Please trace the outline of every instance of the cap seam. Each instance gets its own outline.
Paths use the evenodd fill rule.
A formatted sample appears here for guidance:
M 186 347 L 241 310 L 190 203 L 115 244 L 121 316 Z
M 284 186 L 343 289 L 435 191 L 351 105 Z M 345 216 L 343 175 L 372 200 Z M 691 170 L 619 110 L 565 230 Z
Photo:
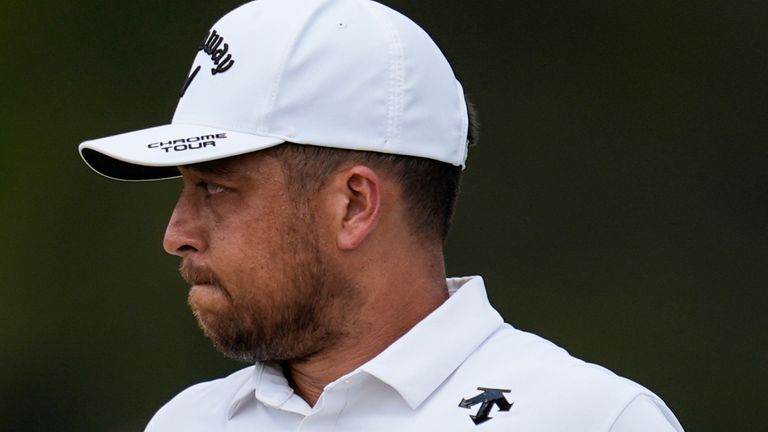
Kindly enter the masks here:
M 268 124 L 270 123 L 276 102 L 288 62 L 291 59 L 300 38 L 307 30 L 307 22 L 319 11 L 316 6 L 302 18 L 304 19 L 299 23 L 299 31 L 295 32 L 289 44 L 286 45 L 286 49 L 277 73 L 271 85 L 272 89 L 267 102 L 266 111 L 257 130 L 261 131 L 265 131 L 269 129 Z
M 402 108 L 402 85 L 404 78 L 402 63 L 403 63 L 403 54 L 402 43 L 394 25 L 385 14 L 376 8 L 372 8 L 372 12 L 376 20 L 380 22 L 387 34 L 388 44 L 389 70 L 389 75 L 387 114 L 384 141 L 384 147 L 388 150 L 398 146 L 400 141 L 401 114 Z
M 402 42 L 399 34 L 393 23 L 386 17 L 384 18 L 388 20 L 391 27 L 395 51 L 395 66 L 393 87 L 394 109 L 393 127 L 392 146 L 399 146 L 401 135 L 403 100 L 404 66 L 404 55 Z

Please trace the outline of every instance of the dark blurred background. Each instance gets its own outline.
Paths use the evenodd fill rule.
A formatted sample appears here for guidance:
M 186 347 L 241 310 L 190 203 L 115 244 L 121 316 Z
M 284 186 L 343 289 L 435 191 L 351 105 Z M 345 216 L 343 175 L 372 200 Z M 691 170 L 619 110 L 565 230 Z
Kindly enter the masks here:
M 447 257 L 451 275 L 484 274 L 493 300 L 514 326 L 541 334 L 580 356 L 642 383 L 662 396 L 689 431 L 754 430 L 768 421 L 765 408 L 768 257 L 768 3 L 755 1 L 715 2 L 643 1 L 385 1 L 422 25 L 442 47 L 481 112 L 481 145 L 472 150 Z M 140 431 L 161 404 L 192 383 L 221 376 L 243 366 L 222 358 L 201 334 L 186 306 L 186 284 L 177 276 L 177 260 L 164 254 L 160 239 L 180 186 L 177 181 L 131 185 L 107 180 L 86 169 L 75 149 L 80 141 L 169 122 L 200 40 L 215 21 L 241 1 L 24 2 L 0 1 L 0 343 L 0 431 Z

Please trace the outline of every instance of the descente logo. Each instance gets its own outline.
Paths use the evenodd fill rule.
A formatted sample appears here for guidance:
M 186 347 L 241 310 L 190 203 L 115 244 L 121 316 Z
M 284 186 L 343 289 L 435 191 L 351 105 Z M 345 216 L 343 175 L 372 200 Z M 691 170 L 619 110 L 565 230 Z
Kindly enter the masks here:
M 166 153 L 200 149 L 208 147 L 216 147 L 216 139 L 227 139 L 226 133 L 217 133 L 219 134 L 205 135 L 171 140 L 163 142 L 157 142 L 146 145 L 149 148 L 162 150 Z

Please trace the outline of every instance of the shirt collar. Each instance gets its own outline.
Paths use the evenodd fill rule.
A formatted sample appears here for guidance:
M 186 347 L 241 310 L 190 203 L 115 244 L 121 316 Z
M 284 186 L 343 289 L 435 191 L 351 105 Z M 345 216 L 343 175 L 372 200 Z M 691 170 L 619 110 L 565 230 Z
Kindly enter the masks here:
M 446 279 L 450 298 L 381 353 L 347 376 L 353 375 L 362 371 L 385 383 L 397 391 L 412 409 L 418 407 L 484 341 L 503 323 L 503 319 L 488 301 L 483 280 L 480 276 Z M 250 378 L 236 391 L 230 403 L 228 415 L 230 420 L 241 407 L 254 397 L 267 405 L 279 407 L 289 400 L 293 392 L 279 367 L 272 363 L 257 363 Z
M 448 300 L 380 354 L 359 368 L 395 389 L 412 409 L 418 407 L 485 340 L 503 323 L 503 319 L 488 301 L 483 280 L 480 276 L 447 279 L 450 296 Z
M 256 363 L 250 376 L 237 390 L 234 394 L 229 405 L 228 418 L 231 419 L 236 415 L 237 411 L 255 397 L 257 399 L 268 406 L 277 407 L 281 406 L 292 396 L 293 391 L 278 364 L 267 362 Z

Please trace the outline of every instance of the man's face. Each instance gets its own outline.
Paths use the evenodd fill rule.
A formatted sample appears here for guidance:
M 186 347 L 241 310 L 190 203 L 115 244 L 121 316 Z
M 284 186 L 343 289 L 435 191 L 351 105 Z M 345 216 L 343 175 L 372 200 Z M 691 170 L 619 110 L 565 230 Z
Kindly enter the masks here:
M 321 229 L 314 211 L 316 198 L 303 199 L 287 189 L 286 176 L 278 160 L 261 151 L 215 162 L 181 167 L 184 187 L 166 231 L 164 246 L 167 252 L 182 256 L 181 274 L 191 285 L 188 301 L 201 327 L 220 351 L 229 356 L 248 361 L 271 360 L 300 360 L 331 346 L 346 334 L 343 316 L 358 302 L 358 296 L 336 265 L 323 250 Z

